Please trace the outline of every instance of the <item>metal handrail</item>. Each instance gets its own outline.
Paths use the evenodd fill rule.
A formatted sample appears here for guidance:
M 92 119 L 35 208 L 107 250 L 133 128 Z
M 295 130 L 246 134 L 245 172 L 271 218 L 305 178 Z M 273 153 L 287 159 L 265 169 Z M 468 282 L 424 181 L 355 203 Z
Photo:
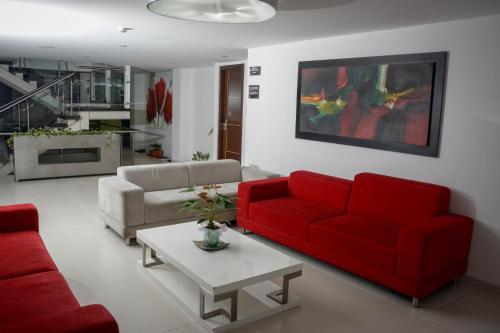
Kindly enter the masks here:
M 76 73 L 77 72 L 72 72 L 70 73 L 60 77 L 49 83 L 30 92 L 29 92 L 22 96 L 0 107 L 0 113 L 4 112 L 21 103 L 26 101 L 32 97 L 40 93 L 45 91 L 63 81 L 75 75 Z

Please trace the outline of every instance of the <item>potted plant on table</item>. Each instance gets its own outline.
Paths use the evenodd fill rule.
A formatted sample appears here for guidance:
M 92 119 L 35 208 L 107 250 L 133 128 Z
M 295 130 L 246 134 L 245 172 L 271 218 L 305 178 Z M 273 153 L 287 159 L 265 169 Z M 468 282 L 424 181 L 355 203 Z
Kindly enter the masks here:
M 223 223 L 216 222 L 216 214 L 218 210 L 234 208 L 234 204 L 231 202 L 231 198 L 218 192 L 221 186 L 215 184 L 205 185 L 198 189 L 194 186 L 185 189 L 180 192 L 195 192 L 196 198 L 183 202 L 183 210 L 189 210 L 199 212 L 199 220 L 196 222 L 199 224 L 204 236 L 203 245 L 208 248 L 218 248 L 221 242 L 220 239 L 222 231 L 224 231 L 227 226 Z

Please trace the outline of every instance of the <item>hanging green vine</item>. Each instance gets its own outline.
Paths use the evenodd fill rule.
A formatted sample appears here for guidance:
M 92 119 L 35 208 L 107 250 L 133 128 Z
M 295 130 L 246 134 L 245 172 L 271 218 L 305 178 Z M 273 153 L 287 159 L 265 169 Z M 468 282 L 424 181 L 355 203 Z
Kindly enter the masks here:
M 55 136 L 77 136 L 104 135 L 108 135 L 108 140 L 112 141 L 112 136 L 113 132 L 109 131 L 99 130 L 79 130 L 75 131 L 68 129 L 52 129 L 41 128 L 37 129 L 31 129 L 25 132 L 17 132 L 13 133 L 11 137 L 7 141 L 8 147 L 12 150 L 15 137 L 23 136 L 36 137 L 44 136 L 48 137 Z

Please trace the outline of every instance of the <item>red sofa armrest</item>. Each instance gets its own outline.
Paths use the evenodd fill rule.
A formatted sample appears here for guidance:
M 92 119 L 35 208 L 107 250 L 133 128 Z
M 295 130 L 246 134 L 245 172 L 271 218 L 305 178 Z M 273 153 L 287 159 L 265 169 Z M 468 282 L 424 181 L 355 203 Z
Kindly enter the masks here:
M 0 328 L 1 333 L 17 333 L 21 332 L 26 333 L 114 333 L 119 333 L 118 325 L 112 316 L 103 305 L 89 305 L 73 310 L 56 313 L 44 316 L 38 317 Z
M 424 281 L 433 277 L 440 273 L 461 263 L 467 263 L 470 247 L 473 225 L 473 220 L 468 217 L 450 214 L 435 217 L 431 219 L 413 224 L 400 230 L 399 241 L 397 274 L 403 277 L 418 281 Z
M 0 233 L 6 232 L 25 231 L 38 231 L 38 214 L 37 210 L 35 206 L 31 204 L 18 204 L 16 205 L 0 206 Z
M 287 196 L 288 194 L 288 177 L 281 177 L 277 178 L 267 179 L 253 181 L 243 182 L 239 184 L 238 191 L 238 217 L 248 219 L 249 215 L 249 206 L 251 202 Z

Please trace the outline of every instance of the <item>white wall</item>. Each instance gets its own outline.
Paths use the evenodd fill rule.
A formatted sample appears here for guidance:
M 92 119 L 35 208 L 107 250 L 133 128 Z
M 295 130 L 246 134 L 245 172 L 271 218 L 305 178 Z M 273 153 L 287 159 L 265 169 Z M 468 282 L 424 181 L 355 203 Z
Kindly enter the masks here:
M 192 93 L 191 88 L 191 69 L 187 68 L 178 68 L 173 70 L 174 86 L 174 90 L 176 93 L 173 97 L 173 111 L 172 140 L 173 147 L 172 158 L 177 161 L 185 161 L 189 159 L 189 150 L 192 145 L 193 127 L 193 121 L 191 105 L 191 97 Z
M 194 133 L 192 145 L 192 153 L 199 151 L 210 153 L 211 157 L 214 153 L 212 142 L 213 134 L 208 134 L 214 130 L 214 117 L 213 108 L 215 96 L 214 95 L 214 68 L 208 67 L 204 68 L 197 68 L 193 70 L 192 90 L 195 94 L 192 99 L 192 108 L 194 116 Z
M 202 68 L 181 68 L 173 70 L 174 84 L 173 119 L 172 135 L 173 139 L 173 159 L 180 161 L 190 160 L 193 154 L 198 150 L 213 155 L 214 149 L 212 142 L 212 137 L 209 133 L 213 126 L 214 122 L 214 115 L 213 111 L 214 99 L 214 68 L 210 67 Z
M 247 110 L 244 129 L 246 138 L 244 164 L 255 164 L 265 169 L 286 174 L 299 168 L 350 178 L 363 170 L 448 185 L 453 190 L 451 211 L 471 216 L 476 220 L 468 274 L 486 281 L 500 285 L 500 44 L 500 16 L 488 17 L 400 29 L 342 36 L 253 49 L 249 49 L 248 66 L 262 65 L 262 77 L 248 77 L 248 84 L 261 84 L 261 99 L 247 101 Z M 295 116 L 298 61 L 427 52 L 449 50 L 449 61 L 441 138 L 441 150 L 439 159 L 343 145 L 295 139 Z

